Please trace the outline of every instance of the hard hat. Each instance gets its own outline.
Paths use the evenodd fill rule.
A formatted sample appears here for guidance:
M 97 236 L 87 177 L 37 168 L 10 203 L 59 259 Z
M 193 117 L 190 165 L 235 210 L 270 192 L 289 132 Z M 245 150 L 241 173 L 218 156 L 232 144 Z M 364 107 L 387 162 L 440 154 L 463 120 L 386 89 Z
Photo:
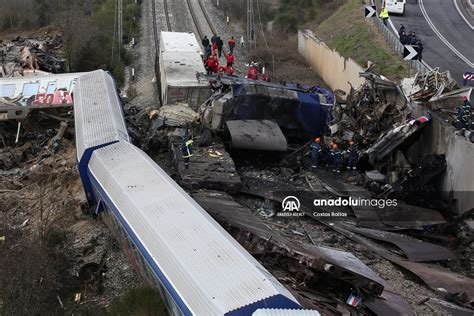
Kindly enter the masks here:
M 320 138 L 316 138 L 313 140 L 317 143 L 321 142 L 320 141 Z
M 333 143 L 332 146 L 333 149 L 337 149 L 338 148 L 337 144 Z
M 468 97 L 464 96 L 462 98 L 463 101 L 467 100 L 467 98 Z

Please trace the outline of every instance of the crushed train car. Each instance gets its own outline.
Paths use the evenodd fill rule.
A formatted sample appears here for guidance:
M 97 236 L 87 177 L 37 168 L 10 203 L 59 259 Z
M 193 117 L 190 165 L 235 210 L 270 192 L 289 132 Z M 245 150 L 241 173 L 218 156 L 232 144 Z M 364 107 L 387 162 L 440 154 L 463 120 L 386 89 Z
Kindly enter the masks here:
M 332 105 L 333 98 L 331 93 L 320 88 L 295 87 L 261 81 L 229 76 L 218 76 L 198 74 L 199 79 L 209 80 L 215 91 L 209 100 L 200 109 L 202 120 L 206 127 L 217 132 L 223 132 L 229 129 L 232 140 L 237 139 L 238 141 L 232 143 L 233 147 L 238 148 L 282 151 L 286 150 L 286 141 L 285 137 L 308 138 L 325 134 L 328 130 L 327 123 L 330 118 L 329 109 Z M 242 129 L 235 129 L 235 125 L 248 126 L 250 121 L 252 132 L 248 131 L 248 141 L 242 141 Z M 275 137 L 269 139 L 269 133 L 253 133 L 258 130 L 260 125 L 262 130 L 270 129 Z M 275 143 L 277 146 L 255 146 L 255 143 L 263 143 Z M 232 135 L 233 130 L 238 131 L 240 135 Z M 236 123 L 232 121 L 246 121 L 243 123 Z M 259 139 L 259 135 L 263 136 L 266 139 Z M 229 123 L 232 128 L 228 129 Z

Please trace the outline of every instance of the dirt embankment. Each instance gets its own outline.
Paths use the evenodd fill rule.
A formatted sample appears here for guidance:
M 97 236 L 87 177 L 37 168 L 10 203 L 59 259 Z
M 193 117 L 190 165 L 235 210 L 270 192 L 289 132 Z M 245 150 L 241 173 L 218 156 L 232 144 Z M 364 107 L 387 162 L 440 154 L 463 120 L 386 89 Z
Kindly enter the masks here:
M 108 306 L 114 298 L 141 284 L 138 277 L 129 266 L 126 258 L 103 223 L 93 219 L 85 211 L 86 202 L 76 165 L 73 122 L 69 120 L 69 127 L 61 140 L 51 141 L 59 128 L 59 122 L 50 122 L 45 126 L 31 127 L 26 124 L 28 131 L 21 130 L 18 144 L 14 144 L 16 129 L 15 125 L 3 122 L 0 126 L 3 141 L 0 150 L 0 250 L 0 314 L 14 314 L 19 311 L 28 314 L 53 314 L 80 310 L 101 309 Z M 77 276 L 85 264 L 99 263 L 105 253 L 105 268 L 101 285 L 89 284 Z

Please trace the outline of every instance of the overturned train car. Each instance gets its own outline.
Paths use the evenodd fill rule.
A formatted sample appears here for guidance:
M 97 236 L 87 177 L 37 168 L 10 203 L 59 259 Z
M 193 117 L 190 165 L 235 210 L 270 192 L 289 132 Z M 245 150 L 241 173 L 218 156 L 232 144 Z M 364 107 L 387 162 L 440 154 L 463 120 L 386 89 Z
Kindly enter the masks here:
M 96 214 L 105 221 L 121 243 L 131 263 L 143 278 L 160 290 L 171 315 L 250 315 L 263 308 L 288 309 L 302 309 L 296 298 L 236 241 L 150 158 L 142 151 L 129 142 L 120 104 L 112 78 L 105 71 L 95 71 L 80 76 L 76 87 L 74 111 L 75 115 L 77 156 L 81 178 L 90 204 L 96 207 Z

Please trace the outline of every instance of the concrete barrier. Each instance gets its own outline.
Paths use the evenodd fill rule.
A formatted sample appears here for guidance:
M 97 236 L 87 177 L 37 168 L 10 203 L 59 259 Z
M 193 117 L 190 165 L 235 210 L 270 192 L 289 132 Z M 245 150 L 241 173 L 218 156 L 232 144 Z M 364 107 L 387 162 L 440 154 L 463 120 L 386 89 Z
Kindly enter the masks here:
M 424 130 L 419 141 L 410 148 L 408 156 L 409 160 L 413 161 L 417 161 L 421 159 L 425 156 L 433 153 L 444 154 L 446 158 L 447 169 L 441 180 L 439 189 L 447 200 L 456 200 L 455 207 L 456 211 L 460 214 L 474 207 L 474 143 L 471 143 L 468 138 L 461 135 L 456 135 L 454 127 L 433 113 L 434 118 L 431 123 L 431 125 Z
M 315 72 L 319 74 L 319 75 L 332 90 L 340 89 L 349 94 L 350 88 L 349 82 L 356 88 L 364 82 L 364 79 L 359 76 L 359 73 L 364 71 L 364 69 L 351 59 L 342 57 L 339 53 L 329 47 L 312 32 L 309 30 L 300 31 L 298 33 L 298 50 L 301 55 L 304 56 Z

